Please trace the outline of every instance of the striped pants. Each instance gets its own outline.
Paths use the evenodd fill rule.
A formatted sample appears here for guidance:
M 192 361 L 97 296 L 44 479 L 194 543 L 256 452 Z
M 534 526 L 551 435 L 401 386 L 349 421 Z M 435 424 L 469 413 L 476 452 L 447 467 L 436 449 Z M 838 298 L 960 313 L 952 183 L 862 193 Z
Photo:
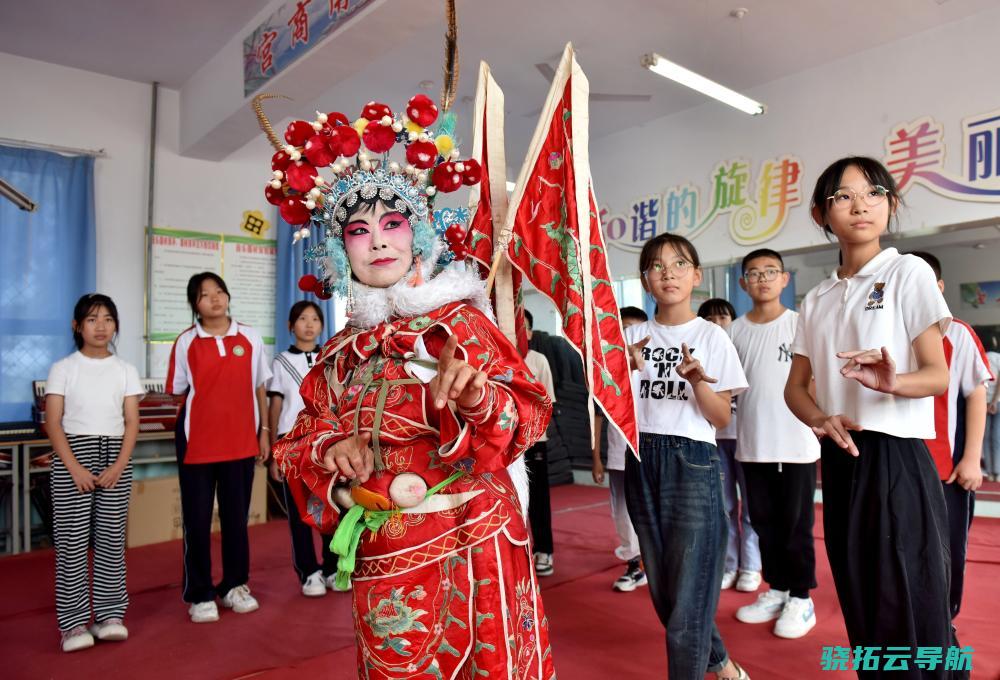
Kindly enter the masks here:
M 63 631 L 91 622 L 91 580 L 89 576 L 88 549 L 93 546 L 93 609 L 97 623 L 112 618 L 123 618 L 127 607 L 125 556 L 126 525 L 132 477 L 132 462 L 128 464 L 115 487 L 111 489 L 95 488 L 93 492 L 79 493 L 69 472 L 58 457 L 54 457 L 50 477 L 56 562 L 56 610 L 59 627 Z M 78 463 L 96 476 L 116 461 L 120 451 L 123 438 L 86 435 L 67 435 L 70 447 Z

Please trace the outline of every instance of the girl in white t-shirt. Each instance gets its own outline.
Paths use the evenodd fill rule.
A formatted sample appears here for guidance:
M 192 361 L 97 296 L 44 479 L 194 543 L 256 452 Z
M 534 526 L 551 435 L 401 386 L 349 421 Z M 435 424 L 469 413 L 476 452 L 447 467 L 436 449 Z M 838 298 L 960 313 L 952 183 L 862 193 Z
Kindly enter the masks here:
M 136 368 L 115 356 L 109 348 L 119 329 L 117 308 L 112 300 L 103 294 L 91 294 L 82 296 L 75 306 L 72 327 L 77 351 L 52 365 L 46 383 L 46 431 L 56 454 L 50 474 L 56 565 L 56 612 L 62 639 L 62 651 L 69 652 L 91 647 L 95 639 L 121 641 L 129 636 L 123 620 L 128 604 L 125 571 L 125 534 L 132 475 L 131 458 L 139 428 L 138 400 L 143 393 Z M 89 577 L 88 549 L 92 544 L 94 554 L 92 583 Z M 87 629 L 92 617 L 91 591 L 93 595 L 93 625 Z
M 949 604 L 947 513 L 941 485 L 924 440 L 934 438 L 933 396 L 947 389 L 949 377 L 941 336 L 952 318 L 930 267 L 919 258 L 881 247 L 880 240 L 901 203 L 893 177 L 877 160 L 851 156 L 833 163 L 818 178 L 812 201 L 812 218 L 839 241 L 842 265 L 807 295 L 801 306 L 785 398 L 796 417 L 823 435 L 821 458 L 825 542 L 851 646 L 948 648 L 957 644 L 952 631 Z M 966 677 L 942 670 L 933 677 Z M 911 665 L 913 676 L 930 677 Z M 808 390 L 815 377 L 815 399 Z
M 643 287 L 657 303 L 655 319 L 626 328 L 638 415 L 640 459 L 628 455 L 625 467 L 627 509 L 637 534 L 653 605 L 666 631 L 670 680 L 701 680 L 708 671 L 720 679 L 747 679 L 746 671 L 730 659 L 714 622 L 727 538 L 727 523 L 721 483 L 721 464 L 715 441 L 717 428 L 725 427 L 731 416 L 731 397 L 748 387 L 735 348 L 722 328 L 693 314 L 690 295 L 703 278 L 697 251 L 688 240 L 672 234 L 660 234 L 644 244 L 639 261 Z
M 269 398 L 269 422 L 272 445 L 290 431 L 304 404 L 299 391 L 303 379 L 312 368 L 321 349 L 318 339 L 324 327 L 324 313 L 314 301 L 300 300 L 290 308 L 288 326 L 295 341 L 288 349 L 276 355 L 272 365 L 272 374 L 267 391 Z M 276 461 L 272 458 L 270 464 L 270 477 L 281 484 L 289 525 L 292 548 L 292 562 L 304 596 L 311 597 L 325 596 L 328 588 L 334 591 L 338 557 L 329 549 L 332 535 L 321 535 L 322 565 L 317 560 L 311 526 L 305 523 Z

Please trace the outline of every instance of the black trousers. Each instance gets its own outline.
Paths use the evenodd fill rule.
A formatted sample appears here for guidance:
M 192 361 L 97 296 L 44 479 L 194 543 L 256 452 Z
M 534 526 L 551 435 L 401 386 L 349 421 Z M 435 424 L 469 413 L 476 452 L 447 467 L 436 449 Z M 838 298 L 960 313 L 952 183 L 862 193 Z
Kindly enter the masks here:
M 287 512 L 292 548 L 293 566 L 300 582 L 304 583 L 308 576 L 321 569 L 324 578 L 337 572 L 337 557 L 330 549 L 332 535 L 321 535 L 322 566 L 318 563 L 313 542 L 313 527 L 304 522 L 287 483 L 283 481 L 282 485 Z
M 189 464 L 184 463 L 187 442 L 181 424 L 176 439 L 176 446 L 184 531 L 184 564 L 183 601 L 191 603 L 211 601 L 217 596 L 223 597 L 231 588 L 248 583 L 249 578 L 249 557 L 248 518 L 255 467 L 255 457 L 215 463 Z M 211 548 L 211 526 L 214 501 L 217 494 L 221 528 L 223 575 L 219 584 L 214 585 L 212 581 Z
M 850 433 L 861 455 L 854 458 L 826 437 L 822 443 L 823 516 L 826 549 L 851 646 L 900 647 L 910 648 L 960 646 L 952 629 L 949 601 L 951 571 L 946 509 L 941 482 L 924 441 L 917 439 L 903 439 L 870 430 Z M 898 680 L 914 678 L 968 678 L 968 671 L 920 669 L 911 664 L 908 671 L 859 671 L 860 678 L 883 677 Z
M 554 553 L 551 517 L 550 491 L 547 464 L 547 442 L 538 442 L 525 453 L 525 457 L 529 478 L 529 505 L 528 510 L 529 520 L 533 542 L 533 552 Z
M 964 586 L 964 580 L 969 532 L 973 518 L 975 502 L 975 493 L 962 488 L 956 481 L 950 484 L 942 484 L 948 517 L 949 547 L 951 562 L 951 583 L 949 597 L 950 610 L 952 618 L 956 617 L 960 610 Z
M 775 590 L 790 591 L 797 597 L 808 597 L 808 591 L 817 587 L 815 572 L 815 553 L 813 532 L 814 518 L 814 497 L 816 486 L 816 464 L 770 463 L 742 462 L 742 466 L 747 488 L 747 498 L 752 526 L 759 539 L 764 580 Z

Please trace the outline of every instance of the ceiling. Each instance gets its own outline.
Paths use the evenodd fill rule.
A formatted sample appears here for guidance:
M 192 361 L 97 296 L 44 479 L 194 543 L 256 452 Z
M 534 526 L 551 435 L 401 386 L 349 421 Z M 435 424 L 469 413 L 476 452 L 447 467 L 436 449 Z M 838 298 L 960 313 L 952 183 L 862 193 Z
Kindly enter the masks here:
M 479 59 L 487 60 L 506 95 L 508 151 L 512 158 L 520 157 L 529 140 L 549 84 L 537 64 L 555 65 L 566 41 L 575 43 L 578 59 L 590 79 L 592 94 L 650 95 L 648 101 L 617 102 L 591 101 L 591 135 L 596 138 L 704 103 L 700 95 L 654 75 L 639 66 L 639 55 L 653 50 L 700 73 L 741 91 L 995 7 L 995 0 L 839 0 L 835 3 L 806 0 L 621 0 L 614 2 L 567 0 L 458 0 L 459 40 L 462 73 L 457 114 L 466 121 Z M 156 81 L 177 89 L 235 35 L 247 33 L 245 26 L 266 4 L 266 0 L 175 0 L 155 2 L 128 0 L 37 0 L 0 3 L 0 51 L 144 82 Z M 421 81 L 434 81 L 428 89 L 434 95 L 440 88 L 444 18 L 439 24 L 414 32 L 401 44 L 381 44 L 373 34 L 373 55 L 365 68 L 316 96 L 317 108 L 341 109 L 353 116 L 361 104 L 373 98 L 397 104 L 419 90 Z M 406 21 L 407 12 L 443 12 L 443 2 L 398 1 L 400 23 Z M 742 20 L 729 16 L 739 6 L 750 10 Z M 311 111 L 313 103 L 303 102 L 303 112 Z

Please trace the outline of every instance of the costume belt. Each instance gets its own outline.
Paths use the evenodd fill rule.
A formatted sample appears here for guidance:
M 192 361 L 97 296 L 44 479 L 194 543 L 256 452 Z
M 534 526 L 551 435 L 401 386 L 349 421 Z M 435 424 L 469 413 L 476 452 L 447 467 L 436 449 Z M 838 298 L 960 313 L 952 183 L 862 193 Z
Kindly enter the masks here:
M 439 504 L 433 502 L 440 490 L 465 475 L 464 471 L 458 471 L 427 491 L 422 502 L 418 505 L 404 510 L 397 509 L 389 510 L 371 510 L 359 505 L 352 506 L 341 518 L 330 545 L 331 551 L 338 555 L 336 585 L 338 589 L 346 590 L 350 582 L 350 577 L 355 568 L 357 548 L 363 533 L 366 529 L 374 533 L 378 531 L 386 521 L 396 514 L 407 512 L 432 512 L 431 506 Z M 456 507 L 480 492 L 441 495 L 440 498 L 445 501 L 443 509 L 450 507 Z

